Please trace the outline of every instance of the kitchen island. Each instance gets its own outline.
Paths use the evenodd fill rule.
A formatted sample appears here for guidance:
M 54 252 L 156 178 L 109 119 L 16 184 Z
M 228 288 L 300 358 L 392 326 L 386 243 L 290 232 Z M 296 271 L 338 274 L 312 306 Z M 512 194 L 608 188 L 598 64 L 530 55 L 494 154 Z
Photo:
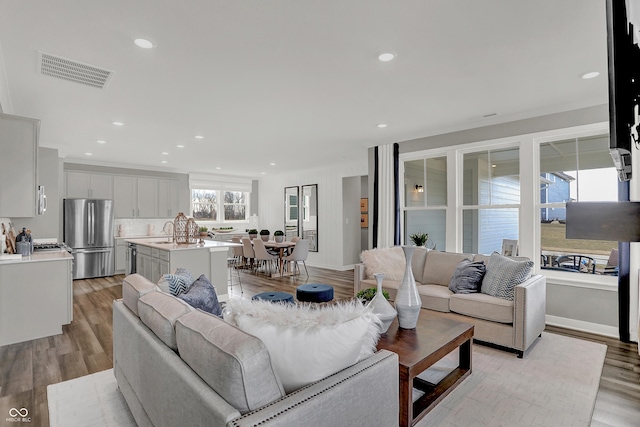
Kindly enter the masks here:
M 73 319 L 72 255 L 65 251 L 56 251 L 52 252 L 35 252 L 31 256 L 0 261 L 0 346 L 55 335 L 62 333 L 62 325 L 69 324 Z
M 155 283 L 165 274 L 174 272 L 176 268 L 187 268 L 195 279 L 204 274 L 215 287 L 219 300 L 223 301 L 228 298 L 228 291 L 227 287 L 228 273 L 227 259 L 230 248 L 241 245 L 235 243 L 206 240 L 202 243 L 182 244 L 154 239 L 147 241 L 143 239 L 125 239 L 128 243 L 136 245 L 136 272 Z

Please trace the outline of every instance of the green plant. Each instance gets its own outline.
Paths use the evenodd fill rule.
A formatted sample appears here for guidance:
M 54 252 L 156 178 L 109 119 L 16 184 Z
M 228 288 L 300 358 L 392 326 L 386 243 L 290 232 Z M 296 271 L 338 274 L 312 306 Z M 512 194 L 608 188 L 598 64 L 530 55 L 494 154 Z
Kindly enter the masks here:
M 205 226 L 200 226 L 199 228 L 199 232 L 207 232 L 208 230 L 209 229 Z
M 424 246 L 428 239 L 428 234 L 426 233 L 422 233 L 421 231 L 410 235 L 410 238 L 413 243 L 417 246 Z
M 270 231 L 266 229 L 261 229 L 263 230 L 260 230 L 259 234 L 262 235 L 268 235 L 266 236 L 270 235 Z
M 250 229 L 248 232 L 248 234 L 253 235 L 251 234 L 256 235 L 258 234 L 258 230 L 256 229 Z
M 371 287 L 371 288 L 360 290 L 356 295 L 357 298 L 361 299 L 365 302 L 369 302 L 373 299 L 377 292 L 377 288 L 375 287 Z M 389 293 L 385 290 L 383 290 L 383 296 L 388 300 L 390 296 L 389 297 Z
M 277 230 L 274 232 L 274 236 L 283 236 L 284 234 L 285 233 L 281 230 Z

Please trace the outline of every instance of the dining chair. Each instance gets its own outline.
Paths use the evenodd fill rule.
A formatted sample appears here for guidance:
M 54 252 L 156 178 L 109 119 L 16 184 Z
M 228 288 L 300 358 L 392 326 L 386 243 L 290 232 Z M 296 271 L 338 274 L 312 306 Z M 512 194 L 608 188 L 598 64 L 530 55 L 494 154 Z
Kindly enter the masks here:
M 248 238 L 242 238 L 241 240 L 243 247 L 243 256 L 245 261 L 249 264 L 251 269 L 253 269 L 255 254 L 253 246 L 251 240 Z
M 307 277 L 309 277 L 308 272 L 306 265 L 306 261 L 309 251 L 309 240 L 303 239 L 298 239 L 292 253 L 289 255 L 283 258 L 283 262 L 287 263 L 292 262 L 294 263 L 294 275 L 295 273 L 295 269 L 299 270 L 298 262 L 302 262 L 303 263 Z
M 241 289 L 241 294 L 243 291 L 239 268 L 243 260 L 244 253 L 243 246 L 234 246 L 232 249 L 232 257 L 227 258 L 229 270 L 229 278 L 230 286 L 233 287 L 233 280 L 232 273 L 234 269 L 237 274 L 238 282 Z M 236 237 L 232 237 L 231 241 L 234 243 L 242 244 L 240 238 Z
M 260 239 L 254 239 L 253 243 L 254 247 L 255 258 L 257 266 L 255 267 L 257 268 L 259 264 L 268 264 L 269 270 L 269 275 L 271 275 L 271 266 L 274 261 L 278 262 L 279 257 L 271 254 L 267 252 L 264 242 Z

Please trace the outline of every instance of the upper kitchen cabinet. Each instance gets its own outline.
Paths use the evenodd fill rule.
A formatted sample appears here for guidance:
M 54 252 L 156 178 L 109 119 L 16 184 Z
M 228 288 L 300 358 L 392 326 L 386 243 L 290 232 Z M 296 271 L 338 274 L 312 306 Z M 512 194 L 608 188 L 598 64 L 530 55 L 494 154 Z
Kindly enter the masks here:
M 123 176 L 115 176 L 113 177 L 114 183 L 114 209 L 116 218 L 153 218 L 158 217 L 158 180 L 154 178 L 150 178 Z
M 65 173 L 66 183 L 66 198 L 84 198 L 109 199 L 113 199 L 113 176 L 104 174 L 94 174 L 82 172 L 70 171 Z
M 40 121 L 22 117 L 0 114 L 0 146 L 2 150 L 2 156 L 5 160 L 0 167 L 0 217 L 34 217 L 36 213 L 37 185 L 37 158 Z
M 177 180 L 158 179 L 158 217 L 175 217 L 179 211 L 179 191 L 178 193 L 179 184 Z

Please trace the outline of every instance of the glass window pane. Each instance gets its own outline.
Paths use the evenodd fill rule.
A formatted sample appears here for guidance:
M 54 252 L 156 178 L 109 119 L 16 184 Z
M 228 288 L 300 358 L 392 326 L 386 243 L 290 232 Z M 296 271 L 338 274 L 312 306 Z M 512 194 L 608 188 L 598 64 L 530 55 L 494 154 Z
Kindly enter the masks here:
M 447 206 L 447 168 L 446 157 L 441 157 L 439 158 L 426 159 L 426 170 L 427 180 L 426 184 L 427 204 L 429 206 Z
M 427 243 L 427 247 L 443 251 L 446 250 L 446 211 L 442 209 L 440 210 L 419 210 L 405 211 L 405 222 L 404 226 L 405 232 L 404 240 L 407 244 L 411 244 L 410 235 L 420 232 L 425 233 L 429 235 L 429 240 Z
M 518 226 L 519 208 L 505 208 L 503 209 L 465 209 L 463 212 L 463 252 L 468 253 L 476 253 L 489 255 L 494 251 L 501 253 L 502 247 L 503 239 L 518 240 Z
M 246 210 L 245 205 L 241 205 L 237 204 L 237 205 L 224 205 L 225 216 L 225 220 L 229 221 L 234 220 L 245 220 L 245 212 Z
M 423 159 L 418 160 L 408 161 L 404 162 L 405 189 L 405 207 L 425 207 L 425 196 L 424 167 L 425 163 Z
M 465 154 L 463 158 L 464 163 L 463 178 L 463 205 L 479 205 L 520 204 L 519 157 L 519 148 L 510 148 L 502 150 L 487 151 Z
M 209 190 L 200 190 L 194 189 L 192 192 L 192 218 L 198 219 L 217 220 L 217 192 Z

